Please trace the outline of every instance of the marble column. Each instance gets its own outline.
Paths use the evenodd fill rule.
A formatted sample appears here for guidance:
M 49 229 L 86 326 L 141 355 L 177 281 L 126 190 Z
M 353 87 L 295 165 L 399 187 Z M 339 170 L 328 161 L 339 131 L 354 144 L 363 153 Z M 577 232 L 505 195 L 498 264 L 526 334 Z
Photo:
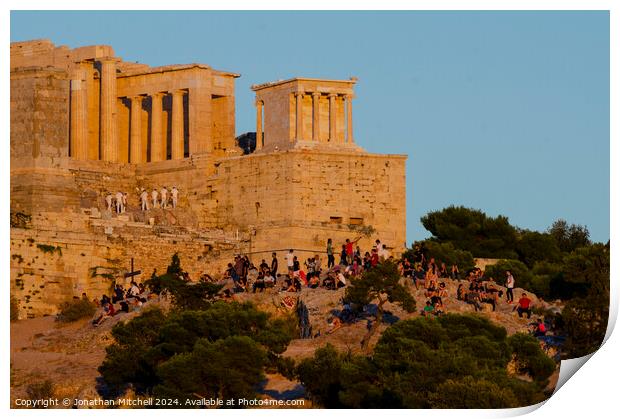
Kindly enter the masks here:
M 321 95 L 319 92 L 312 92 L 313 109 L 313 113 L 312 134 L 312 140 L 318 142 L 320 139 L 320 122 L 319 103 Z
M 100 138 L 101 156 L 102 160 L 112 162 L 118 162 L 119 158 L 119 149 L 117 127 L 117 93 L 116 70 L 116 59 L 104 59 L 100 61 L 101 63 L 101 74 L 100 81 L 101 85 L 100 104 Z
M 162 134 L 162 105 L 163 93 L 158 92 L 151 95 L 152 102 L 151 105 L 151 148 L 150 161 L 153 162 L 164 160 L 166 159 L 165 152 L 166 152 Z
M 87 76 L 87 72 L 86 67 L 79 63 L 75 71 L 74 76 L 70 83 L 71 89 L 71 121 L 70 128 L 71 156 L 76 159 L 83 160 L 88 160 L 88 104 L 86 80 Z
M 303 92 L 295 92 L 296 102 L 296 141 L 303 141 Z
M 262 115 L 263 109 L 262 111 L 263 103 L 259 100 L 255 100 L 256 110 L 256 150 L 261 150 L 263 147 L 263 132 L 262 119 Z
M 142 133 L 141 120 L 142 104 L 143 96 L 135 96 L 131 98 L 130 132 L 130 163 L 143 163 L 142 142 Z
M 336 100 L 337 94 L 328 94 L 329 104 L 329 140 L 332 144 L 336 142 Z
M 347 137 L 346 142 L 350 144 L 354 143 L 353 135 L 352 112 L 352 101 L 353 97 L 350 93 L 345 96 L 346 110 L 346 117 Z
M 172 149 L 172 159 L 184 159 L 184 108 L 183 104 L 184 90 L 176 90 L 172 92 L 172 121 L 171 125 Z

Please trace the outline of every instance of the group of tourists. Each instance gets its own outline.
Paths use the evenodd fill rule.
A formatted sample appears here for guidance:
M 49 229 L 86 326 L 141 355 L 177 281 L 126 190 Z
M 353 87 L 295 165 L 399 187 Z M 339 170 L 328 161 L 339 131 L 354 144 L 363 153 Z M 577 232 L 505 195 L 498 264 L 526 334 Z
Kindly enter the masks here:
M 165 209 L 169 207 L 177 208 L 179 192 L 176 186 L 173 186 L 170 191 L 164 186 L 158 192 L 157 188 L 153 188 L 149 195 L 148 191 L 144 188 L 140 188 L 140 195 L 141 211 L 147 211 L 153 208 L 161 208 Z
M 149 298 L 149 292 L 142 283 L 139 284 L 132 280 L 130 284 L 127 288 L 120 284 L 116 284 L 110 297 L 106 293 L 99 299 L 93 299 L 92 303 L 96 305 L 98 309 L 92 321 L 93 326 L 98 326 L 109 318 L 121 313 L 128 313 L 132 311 L 139 311 Z M 88 299 L 85 293 L 81 295 L 83 299 Z
M 330 290 L 335 290 L 346 286 L 348 282 L 385 260 L 394 260 L 387 248 L 378 238 L 371 249 L 363 254 L 358 244 L 360 237 L 353 240 L 347 239 L 342 243 L 339 255 L 339 263 L 336 265 L 336 254 L 332 238 L 328 239 L 326 246 L 327 262 L 326 266 L 318 253 L 302 261 L 297 256 L 294 249 L 290 249 L 283 257 L 287 269 L 280 269 L 280 263 L 277 252 L 273 252 L 269 263 L 263 258 L 258 268 L 253 264 L 247 255 L 236 255 L 233 262 L 229 262 L 223 276 L 225 280 L 232 280 L 234 284 L 233 292 L 261 292 L 268 288 L 274 288 L 282 292 L 299 292 L 305 287 L 314 289 L 323 288 Z
M 159 190 L 153 187 L 150 193 L 144 188 L 135 188 L 139 196 L 141 211 L 147 211 L 153 208 L 176 208 L 178 203 L 179 191 L 175 185 L 170 190 L 164 186 Z M 105 197 L 107 211 L 119 214 L 125 213 L 127 206 L 127 193 L 119 191 L 114 194 L 112 192 L 108 192 Z

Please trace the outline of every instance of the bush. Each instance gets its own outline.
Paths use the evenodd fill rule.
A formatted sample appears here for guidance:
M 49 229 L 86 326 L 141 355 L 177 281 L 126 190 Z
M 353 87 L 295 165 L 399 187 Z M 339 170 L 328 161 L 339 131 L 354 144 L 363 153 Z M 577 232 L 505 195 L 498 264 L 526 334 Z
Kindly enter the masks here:
M 491 277 L 495 279 L 497 283 L 503 285 L 505 284 L 506 276 L 505 272 L 509 270 L 512 274 L 515 280 L 515 287 L 531 290 L 532 275 L 525 264 L 517 260 L 508 260 L 502 259 L 495 264 L 486 266 L 485 271 L 485 276 L 487 279 Z
M 252 304 L 227 303 L 219 301 L 212 304 L 205 310 L 173 311 L 166 315 L 160 309 L 151 309 L 127 322 L 115 325 L 111 331 L 115 342 L 106 349 L 106 358 L 98 370 L 107 386 L 114 392 L 120 393 L 129 385 L 133 386 L 138 394 L 156 393 L 162 397 L 172 397 L 185 400 L 194 399 L 196 395 L 218 397 L 219 392 L 235 397 L 253 396 L 253 387 L 260 382 L 264 368 L 277 362 L 277 358 L 284 352 L 293 336 L 291 322 L 287 319 L 271 318 L 267 313 L 257 310 Z
M 297 374 L 309 395 L 323 407 L 371 408 L 504 408 L 530 405 L 544 400 L 546 380 L 555 369 L 555 363 L 543 352 L 535 338 L 529 336 L 507 337 L 506 330 L 479 316 L 448 314 L 437 319 L 418 318 L 397 322 L 383 333 L 371 356 L 356 356 L 338 353 L 331 345 L 316 350 L 313 358 L 303 360 L 297 368 Z M 512 358 L 518 361 L 519 372 L 531 375 L 534 382 L 521 380 L 508 374 L 507 367 Z
M 423 225 L 439 242 L 451 242 L 458 249 L 466 250 L 476 257 L 491 258 L 517 258 L 514 247 L 517 237 L 517 229 L 509 224 L 507 216 L 490 217 L 481 211 L 461 206 L 451 206 L 439 211 L 431 211 L 420 219 Z
M 469 251 L 456 249 L 453 244 L 449 242 L 443 243 L 431 240 L 425 240 L 427 241 L 413 243 L 415 245 L 420 245 L 425 251 L 425 257 L 429 260 L 431 258 L 435 258 L 436 263 L 445 263 L 449 270 L 451 265 L 456 264 L 459 268 L 459 272 L 464 272 L 474 267 L 475 263 L 473 256 Z M 414 261 L 413 257 L 414 249 L 409 249 L 402 255 L 412 262 Z
M 512 349 L 517 368 L 520 373 L 525 373 L 531 376 L 536 381 L 543 382 L 555 371 L 555 362 L 541 351 L 540 342 L 533 336 L 522 333 L 516 333 L 508 338 L 508 343 Z
M 41 382 L 33 383 L 27 386 L 26 391 L 27 395 L 30 400 L 44 400 L 54 398 L 55 393 L 54 390 L 54 386 L 51 380 L 46 380 Z M 43 408 L 42 406 L 38 405 L 37 408 Z
M 470 376 L 457 380 L 448 380 L 437 387 L 437 391 L 429 395 L 430 403 L 433 408 L 469 409 L 473 408 L 480 409 L 487 409 L 510 408 L 518 407 L 519 403 L 514 393 L 508 388 L 502 388 L 492 382 L 485 380 L 477 380 Z
M 96 311 L 96 305 L 90 301 L 82 299 L 77 300 L 67 301 L 60 306 L 60 311 L 58 319 L 63 322 L 71 322 L 76 321 L 80 319 L 93 317 Z

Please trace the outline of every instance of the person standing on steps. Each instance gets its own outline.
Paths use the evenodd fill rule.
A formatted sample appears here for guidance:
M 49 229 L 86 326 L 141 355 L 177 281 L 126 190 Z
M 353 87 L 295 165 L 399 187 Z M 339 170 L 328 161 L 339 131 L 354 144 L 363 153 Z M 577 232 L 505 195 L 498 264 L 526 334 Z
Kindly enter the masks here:
M 122 213 L 124 212 L 123 201 L 123 193 L 119 191 L 116 194 L 116 212 L 118 213 Z
M 142 211 L 146 211 L 149 209 L 148 204 L 148 194 L 144 188 L 142 188 L 140 196 L 141 206 Z
M 168 191 L 166 187 L 164 187 L 166 186 L 162 187 L 160 192 L 161 196 L 161 206 L 164 210 L 165 209 L 167 208 L 168 196 Z
M 172 199 L 172 204 L 173 208 L 175 208 L 177 207 L 178 197 L 178 188 L 177 190 L 176 186 L 173 186 L 171 193 Z
M 151 193 L 153 205 L 153 208 L 157 208 L 158 204 L 158 193 L 156 189 L 157 188 L 153 188 L 152 192 Z
M 123 193 L 122 194 L 122 213 L 124 213 L 127 207 L 127 193 L 125 192 Z
M 108 192 L 105 198 L 106 203 L 107 207 L 107 210 L 111 212 L 112 210 L 112 202 L 113 198 L 112 194 Z
M 513 290 L 515 286 L 515 281 L 513 276 L 509 270 L 507 270 L 506 273 L 506 281 L 505 285 L 506 287 L 506 291 L 507 303 L 511 304 L 512 303 L 514 298 L 513 294 Z

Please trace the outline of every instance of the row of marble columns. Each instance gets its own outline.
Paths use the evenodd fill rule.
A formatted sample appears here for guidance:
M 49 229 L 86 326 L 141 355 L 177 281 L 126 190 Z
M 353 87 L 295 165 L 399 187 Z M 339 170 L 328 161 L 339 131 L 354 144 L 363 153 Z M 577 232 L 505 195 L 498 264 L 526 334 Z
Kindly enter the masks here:
M 100 61 L 100 106 L 99 111 L 100 121 L 100 160 L 112 162 L 119 162 L 119 145 L 117 105 L 116 59 L 105 59 Z M 175 90 L 171 92 L 158 92 L 150 94 L 151 100 L 151 146 L 150 161 L 159 161 L 167 159 L 165 137 L 162 132 L 162 103 L 164 95 L 172 94 L 171 141 L 171 159 L 184 159 L 184 109 L 183 100 L 185 90 Z M 70 124 L 71 156 L 77 159 L 84 160 L 88 159 L 88 99 L 86 85 L 89 65 L 92 69 L 92 62 L 82 62 L 77 64 L 74 76 L 71 81 L 71 117 Z M 142 103 L 149 95 L 143 94 L 127 98 L 131 101 L 130 114 L 130 130 L 129 163 L 144 163 L 141 121 Z
M 150 162 L 165 160 L 167 150 L 164 136 L 163 136 L 161 123 L 162 119 L 162 104 L 163 98 L 166 94 L 170 94 L 172 98 L 171 141 L 171 159 L 180 159 L 184 158 L 184 108 L 183 103 L 185 90 L 175 90 L 171 92 L 157 92 L 150 95 L 138 95 L 128 98 L 131 102 L 130 113 L 130 131 L 129 140 L 130 144 L 129 157 L 129 163 L 144 163 L 144 159 L 142 135 L 142 102 L 150 96 L 151 100 L 151 139 Z
M 353 96 L 350 94 L 340 95 L 335 93 L 331 93 L 327 95 L 329 102 L 329 142 L 337 142 L 336 123 L 337 114 L 336 107 L 336 100 L 338 96 L 344 96 L 345 105 L 346 143 L 354 143 L 353 137 L 352 114 L 352 100 Z M 312 141 L 320 141 L 320 117 L 319 102 L 322 94 L 318 92 L 311 92 L 312 100 Z M 296 125 L 295 130 L 296 134 L 294 140 L 301 141 L 304 139 L 303 125 L 303 97 L 308 93 L 302 92 L 295 92 L 296 108 Z M 255 102 L 257 111 L 256 122 L 257 131 L 256 136 L 256 148 L 261 149 L 263 145 L 263 103 L 260 99 Z

